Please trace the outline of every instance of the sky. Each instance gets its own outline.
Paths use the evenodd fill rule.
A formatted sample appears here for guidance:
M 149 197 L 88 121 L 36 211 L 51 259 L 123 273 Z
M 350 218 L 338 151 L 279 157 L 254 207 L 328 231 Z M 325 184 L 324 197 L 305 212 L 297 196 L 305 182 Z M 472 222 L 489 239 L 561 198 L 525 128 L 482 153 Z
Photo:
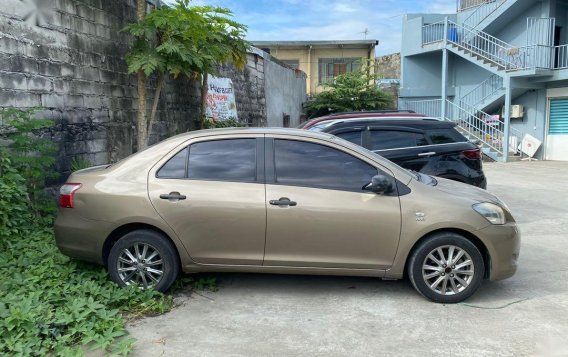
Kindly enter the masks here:
M 248 33 L 247 40 L 354 40 L 365 39 L 364 30 L 368 30 L 367 39 L 374 39 L 379 40 L 379 45 L 376 51 L 378 56 L 401 51 L 401 31 L 402 17 L 407 13 L 429 12 L 434 13 L 456 13 L 456 0 L 195 0 L 191 3 L 198 5 L 216 5 L 229 8 L 234 12 L 235 19 L 248 26 Z

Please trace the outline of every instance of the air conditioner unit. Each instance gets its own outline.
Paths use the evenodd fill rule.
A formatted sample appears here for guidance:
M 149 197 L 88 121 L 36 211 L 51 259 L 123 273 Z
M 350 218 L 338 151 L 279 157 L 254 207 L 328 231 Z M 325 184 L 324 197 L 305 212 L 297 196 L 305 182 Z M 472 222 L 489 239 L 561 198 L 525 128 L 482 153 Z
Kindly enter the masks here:
M 523 118 L 524 116 L 524 106 L 522 105 L 511 105 L 510 118 Z M 502 115 L 503 117 L 505 114 L 505 106 L 503 106 Z

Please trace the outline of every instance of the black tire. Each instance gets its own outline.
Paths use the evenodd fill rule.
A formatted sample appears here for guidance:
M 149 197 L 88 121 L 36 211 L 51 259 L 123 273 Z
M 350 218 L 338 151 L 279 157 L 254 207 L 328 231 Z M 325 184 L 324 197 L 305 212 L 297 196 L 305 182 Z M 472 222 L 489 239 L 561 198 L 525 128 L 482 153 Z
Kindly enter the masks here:
M 112 247 L 108 259 L 107 268 L 111 279 L 123 288 L 128 285 L 119 272 L 119 259 L 127 247 L 132 254 L 133 246 L 144 247 L 145 244 L 148 248 L 148 258 L 152 253 L 149 249 L 153 249 L 157 252 L 159 260 L 155 257 L 149 262 L 147 267 L 144 264 L 140 265 L 142 260 L 135 265 L 141 269 L 150 268 L 163 272 L 161 275 L 145 273 L 136 269 L 135 276 L 128 280 L 132 283 L 137 283 L 142 286 L 142 279 L 140 274 L 145 275 L 144 280 L 152 282 L 147 286 L 161 292 L 166 292 L 177 278 L 179 270 L 179 257 L 175 246 L 165 237 L 161 234 L 155 231 L 146 229 L 142 229 L 128 233 L 119 239 Z M 158 281 L 155 282 L 145 277 L 152 277 Z M 162 264 L 156 264 L 160 259 Z M 128 268 L 133 265 L 123 265 Z M 131 280 L 136 278 L 138 281 Z
M 481 284 L 484 275 L 485 267 L 482 255 L 477 247 L 470 241 L 459 234 L 448 232 L 434 234 L 423 241 L 418 245 L 411 255 L 407 267 L 408 275 L 413 286 L 423 296 L 435 302 L 442 303 L 458 303 L 468 298 L 475 293 Z M 458 262 L 454 266 L 458 267 L 469 260 L 472 262 L 461 268 L 463 270 L 452 270 L 450 265 L 438 271 L 429 268 L 432 266 L 437 267 L 439 265 L 433 265 L 429 254 L 436 250 L 433 257 L 438 258 L 441 256 L 437 253 L 437 248 L 441 248 L 443 252 L 448 252 L 448 259 L 450 246 L 461 249 L 464 253 Z M 442 287 L 434 286 L 441 291 L 436 291 L 427 283 L 426 279 L 428 275 L 435 275 L 428 280 L 430 282 L 434 281 L 432 285 L 442 279 L 440 283 L 448 294 L 441 294 Z M 455 279 L 459 279 L 468 283 L 466 287 Z M 469 274 L 473 270 L 473 275 L 471 276 L 460 273 L 461 272 Z M 455 285 L 453 290 L 451 282 L 453 281 Z M 468 254 L 471 259 L 465 259 Z M 432 272 L 427 275 L 426 272 Z M 450 287 L 446 286 L 450 283 Z

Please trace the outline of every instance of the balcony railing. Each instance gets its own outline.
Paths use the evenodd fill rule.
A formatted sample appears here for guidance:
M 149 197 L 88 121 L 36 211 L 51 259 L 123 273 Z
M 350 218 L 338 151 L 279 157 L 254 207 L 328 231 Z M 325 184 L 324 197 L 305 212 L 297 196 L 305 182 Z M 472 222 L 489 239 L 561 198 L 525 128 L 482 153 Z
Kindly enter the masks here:
M 568 68 L 568 43 L 567 45 L 555 46 L 554 49 L 554 59 L 553 57 L 554 65 L 554 69 L 564 69 Z
M 444 36 L 445 22 L 441 21 L 432 24 L 428 24 L 423 26 L 422 33 L 422 44 L 425 45 L 442 41 L 444 40 Z

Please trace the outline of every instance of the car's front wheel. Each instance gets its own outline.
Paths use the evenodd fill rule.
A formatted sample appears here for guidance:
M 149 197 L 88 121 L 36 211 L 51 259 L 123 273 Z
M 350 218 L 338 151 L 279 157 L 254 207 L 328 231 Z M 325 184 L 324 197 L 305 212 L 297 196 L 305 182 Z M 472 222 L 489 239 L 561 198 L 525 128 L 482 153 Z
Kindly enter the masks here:
M 471 296 L 480 286 L 484 273 L 484 261 L 479 249 L 469 240 L 458 234 L 449 232 L 434 234 L 420 243 L 410 256 L 408 267 L 408 274 L 415 289 L 424 296 L 436 302 L 443 303 L 456 303 L 464 300 Z
M 163 292 L 167 291 L 176 279 L 179 269 L 179 262 L 177 252 L 173 245 L 169 240 L 159 233 L 151 230 L 136 230 L 125 235 L 121 238 L 112 246 L 108 259 L 107 267 L 112 280 L 122 287 L 135 284 L 142 289 L 154 289 Z

